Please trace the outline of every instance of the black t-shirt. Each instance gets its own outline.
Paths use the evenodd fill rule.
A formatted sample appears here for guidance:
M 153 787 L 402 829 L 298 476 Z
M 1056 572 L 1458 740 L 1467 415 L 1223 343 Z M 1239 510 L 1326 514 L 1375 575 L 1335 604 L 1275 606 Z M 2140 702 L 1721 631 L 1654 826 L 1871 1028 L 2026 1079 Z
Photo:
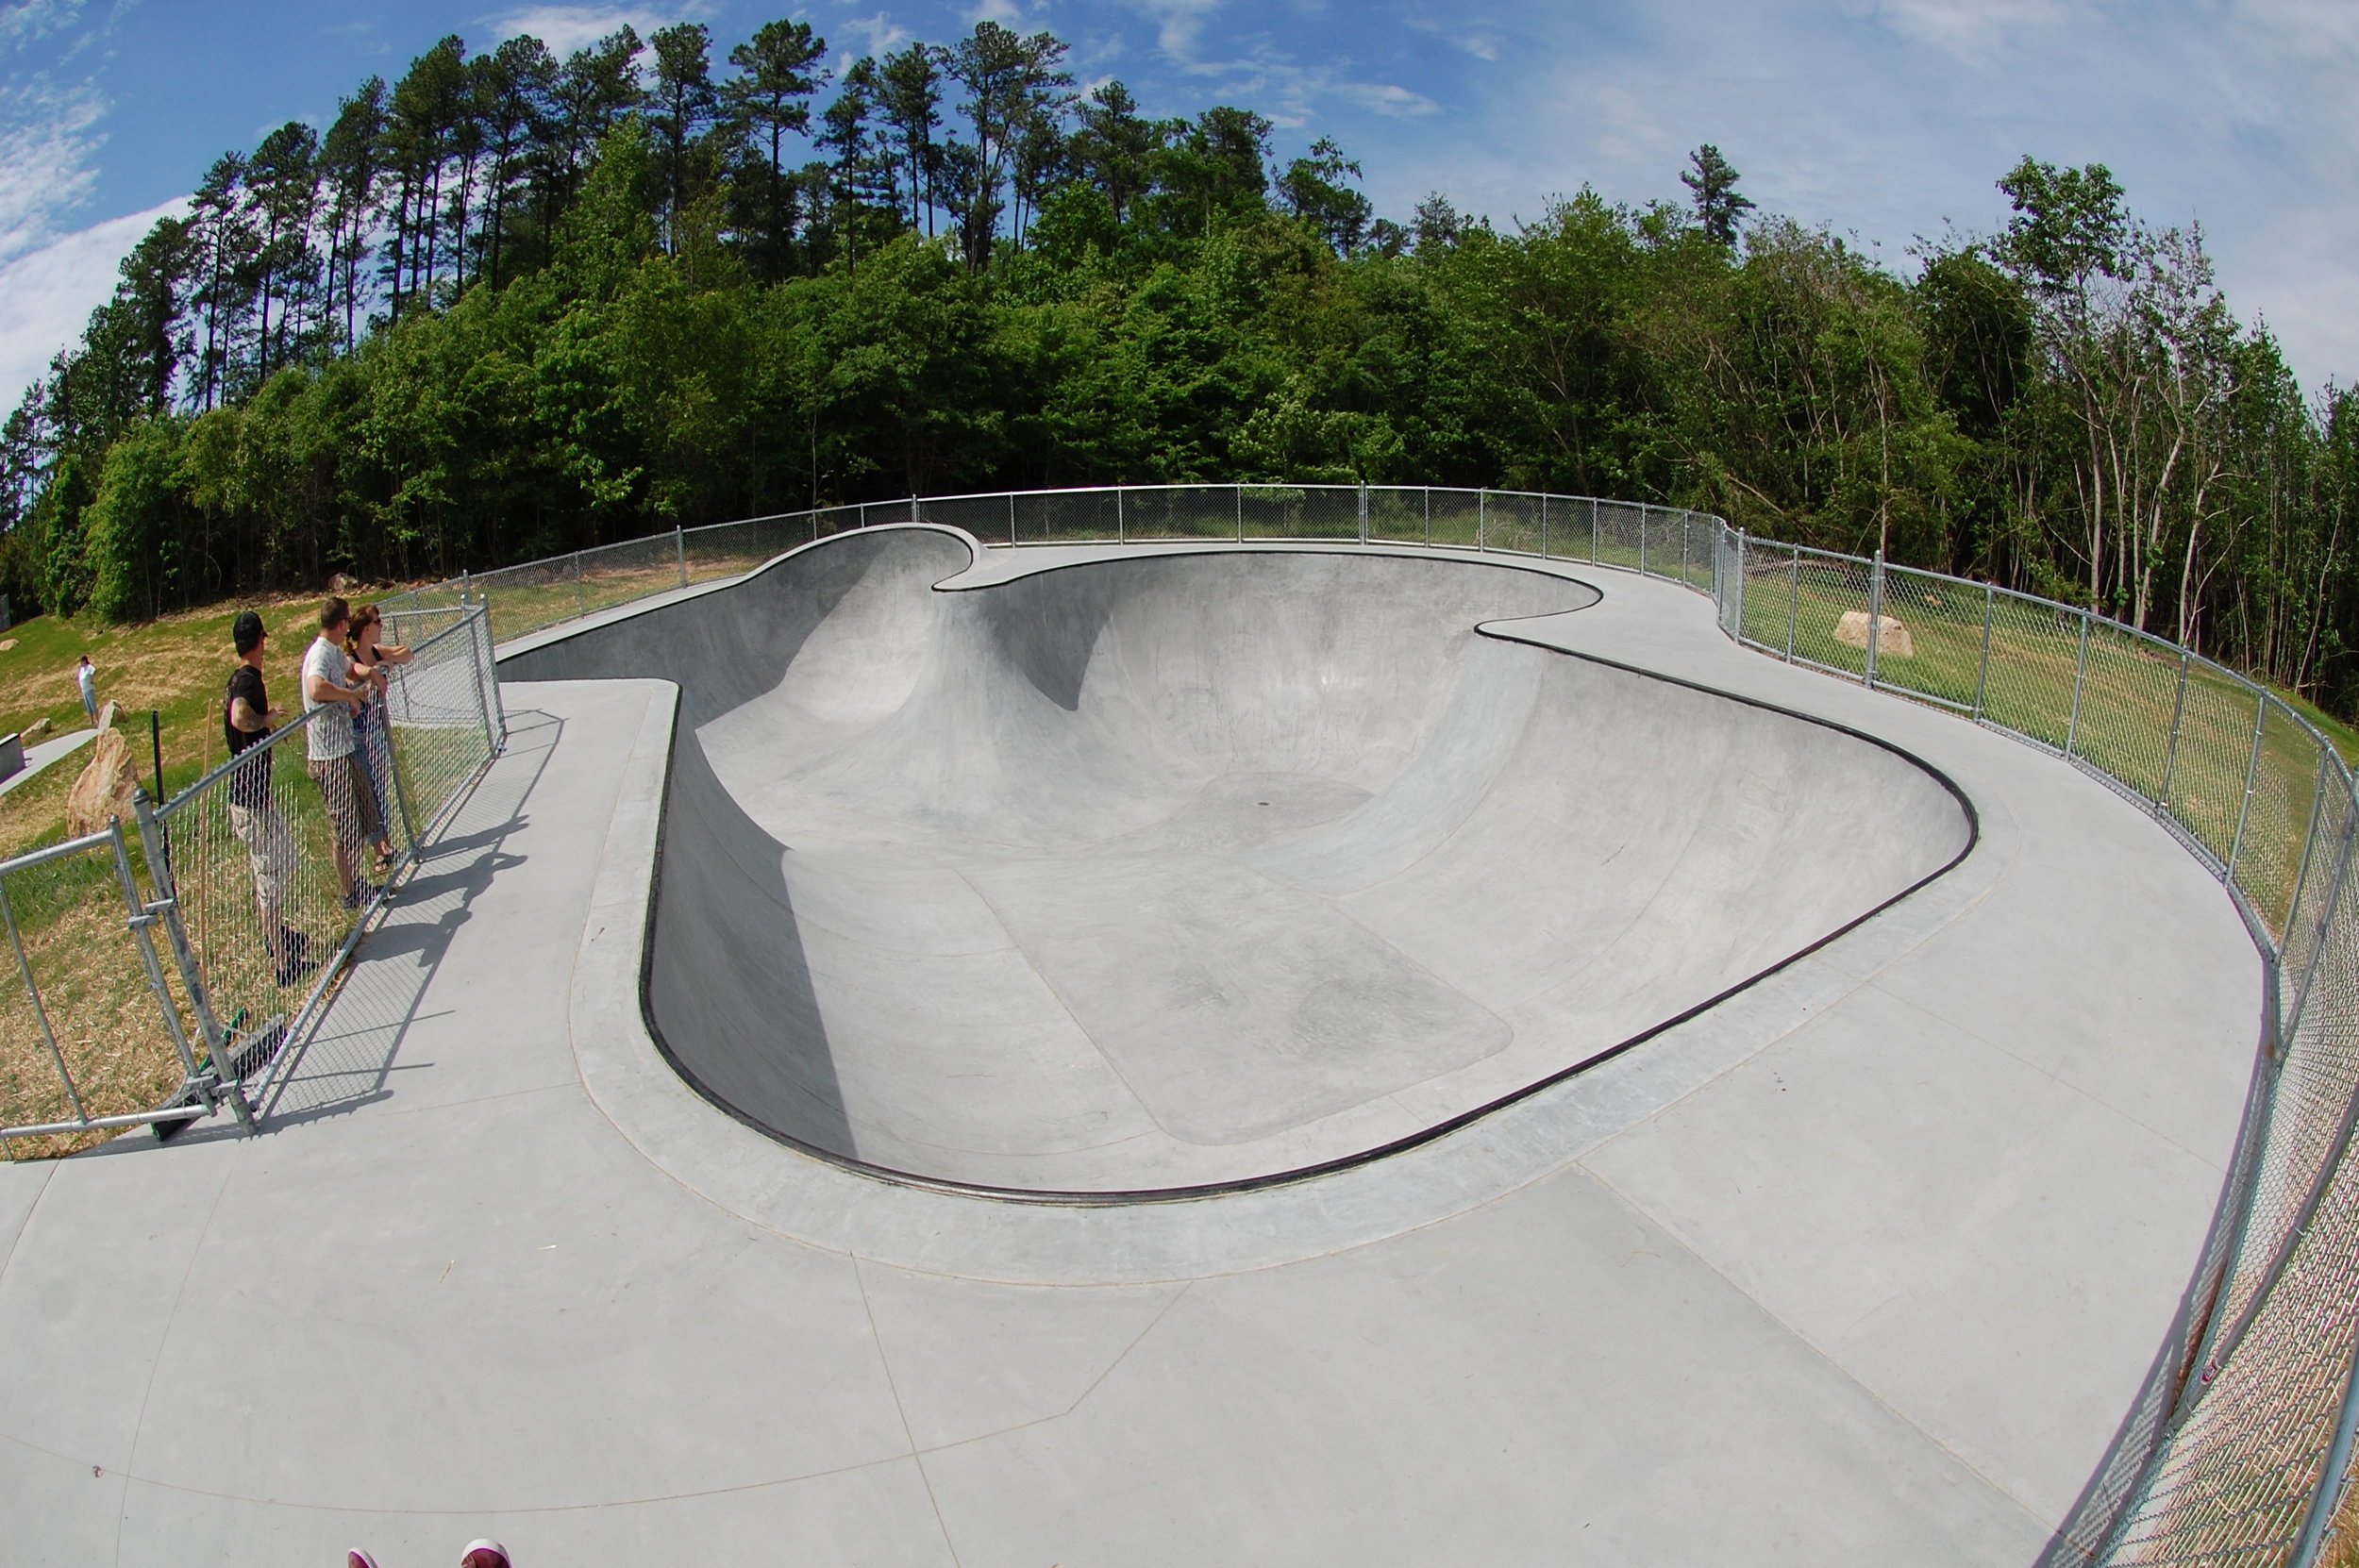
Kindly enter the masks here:
M 269 708 L 263 677 L 258 668 L 241 661 L 229 678 L 224 707 L 225 734 L 229 753 L 235 759 L 259 744 L 266 738 L 267 729 L 248 732 L 238 728 L 232 716 L 237 700 L 243 696 L 256 714 L 267 714 Z M 229 783 L 231 804 L 249 809 L 270 804 L 270 776 L 274 751 L 266 747 L 233 769 Z

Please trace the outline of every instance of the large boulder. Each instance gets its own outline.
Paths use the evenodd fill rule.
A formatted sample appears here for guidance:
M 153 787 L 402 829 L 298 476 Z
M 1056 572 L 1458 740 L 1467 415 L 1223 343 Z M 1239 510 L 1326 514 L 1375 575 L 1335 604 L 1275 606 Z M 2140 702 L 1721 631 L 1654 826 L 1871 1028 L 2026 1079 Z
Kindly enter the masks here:
M 1876 642 L 1878 658 L 1910 658 L 1914 656 L 1913 637 L 1902 622 L 1896 617 L 1882 615 L 1877 617 Z M 1863 650 L 1868 646 L 1869 614 L 1863 610 L 1853 610 L 1841 613 L 1834 634 L 1837 641 Z
M 99 830 L 116 816 L 131 818 L 139 785 L 130 745 L 118 730 L 102 728 L 92 747 L 92 756 L 68 792 L 66 807 L 69 836 L 77 837 Z

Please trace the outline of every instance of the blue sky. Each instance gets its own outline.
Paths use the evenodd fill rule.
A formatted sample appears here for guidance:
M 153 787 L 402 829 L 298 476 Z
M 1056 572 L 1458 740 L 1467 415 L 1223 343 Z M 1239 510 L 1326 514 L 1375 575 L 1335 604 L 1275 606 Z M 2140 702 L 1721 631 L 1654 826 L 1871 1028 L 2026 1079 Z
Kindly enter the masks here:
M 2359 375 L 2359 0 L 1382 0 L 1358 5 L 1324 0 L 813 0 L 798 12 L 730 0 L 582 6 L 419 1 L 395 8 L 298 5 L 286 0 L 0 0 L 0 397 L 9 403 L 106 292 L 120 254 L 224 152 L 295 117 L 324 125 L 339 97 L 373 71 L 391 77 L 445 31 L 483 48 L 520 29 L 569 48 L 627 19 L 645 32 L 675 19 L 706 21 L 722 49 L 779 13 L 811 19 L 841 60 L 916 36 L 944 41 L 985 16 L 1065 37 L 1083 83 L 1119 75 L 1157 115 L 1238 102 L 1279 122 L 1282 152 L 1330 134 L 1363 163 L 1379 211 L 1401 218 L 1430 190 L 1505 224 L 1587 182 L 1616 201 L 1673 198 L 1687 149 L 1716 142 L 1762 207 L 1856 236 L 1904 270 L 1913 238 L 1996 228 L 2005 212 L 1992 181 L 2024 152 L 2060 162 L 2107 161 L 2150 221 L 2203 224 L 2234 305 L 2276 329 L 2307 387 Z

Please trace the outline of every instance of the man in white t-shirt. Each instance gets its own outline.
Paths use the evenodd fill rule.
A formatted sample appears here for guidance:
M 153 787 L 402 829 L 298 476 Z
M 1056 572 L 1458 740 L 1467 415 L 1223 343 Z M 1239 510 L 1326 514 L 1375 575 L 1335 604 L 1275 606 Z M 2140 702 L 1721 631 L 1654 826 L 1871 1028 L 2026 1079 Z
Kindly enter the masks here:
M 307 769 L 319 788 L 331 827 L 335 864 L 346 909 L 362 909 L 382 890 L 361 875 L 362 846 L 381 835 L 373 793 L 360 771 L 352 718 L 367 693 L 367 676 L 358 677 L 343 646 L 351 611 L 345 599 L 330 596 L 322 608 L 320 633 L 305 653 L 300 684 L 307 714 L 320 709 L 307 726 Z

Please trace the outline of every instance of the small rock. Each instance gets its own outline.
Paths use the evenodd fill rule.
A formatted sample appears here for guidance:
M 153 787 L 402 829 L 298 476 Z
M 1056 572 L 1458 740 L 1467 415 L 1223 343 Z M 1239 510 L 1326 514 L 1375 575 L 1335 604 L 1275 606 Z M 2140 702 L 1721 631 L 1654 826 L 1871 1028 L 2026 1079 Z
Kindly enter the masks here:
M 14 648 L 17 644 L 17 640 L 12 638 L 0 639 L 0 652 L 6 652 Z
M 47 735 L 54 726 L 50 719 L 43 717 L 36 720 L 25 726 L 21 733 L 21 739 L 28 743 Z

